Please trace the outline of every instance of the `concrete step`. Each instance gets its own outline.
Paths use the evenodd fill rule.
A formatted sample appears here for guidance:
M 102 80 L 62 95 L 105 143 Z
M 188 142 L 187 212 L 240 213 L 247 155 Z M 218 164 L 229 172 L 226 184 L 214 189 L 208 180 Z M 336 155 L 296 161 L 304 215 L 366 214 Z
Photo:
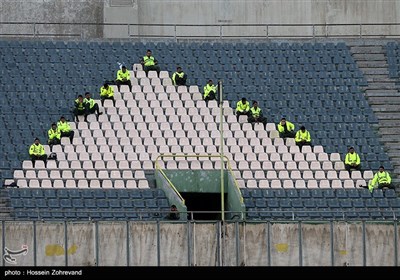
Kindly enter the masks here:
M 350 52 L 353 54 L 363 53 L 367 54 L 382 53 L 384 52 L 384 49 L 381 47 L 383 46 L 355 46 L 350 48 Z
M 392 176 L 392 180 L 394 184 L 396 184 L 396 186 L 400 186 L 399 185 L 400 180 L 397 174 L 399 174 L 400 172 L 400 168 L 394 168 Z M 394 179 L 398 179 L 396 181 Z M 396 182 L 398 183 L 394 183 Z
M 11 218 L 11 216 L 10 212 L 6 213 L 0 213 L 0 219 L 3 220 L 7 220 Z
M 385 61 L 386 59 L 385 55 L 382 53 L 373 53 L 369 54 L 361 53 L 355 53 L 351 56 L 357 61 L 357 60 L 364 61 Z
M 388 67 L 388 65 L 387 61 L 371 61 L 365 60 L 367 61 L 361 60 L 363 61 L 356 61 L 357 64 L 360 69 L 367 68 L 384 68 Z
M 399 137 L 400 136 L 394 135 L 382 135 L 381 139 L 384 143 L 389 142 L 393 142 L 398 141 Z
M 398 121 L 396 120 L 380 120 L 379 123 L 380 123 L 380 127 L 386 127 L 384 126 L 391 127 L 396 126 L 398 125 Z M 400 149 L 400 146 L 399 147 Z
M 390 142 L 385 142 L 384 144 L 387 149 L 388 152 L 398 153 L 399 150 L 400 152 L 399 144 L 400 146 L 400 143 Z
M 368 83 L 374 82 L 385 83 L 392 83 L 396 85 L 396 81 L 395 80 L 388 77 L 387 75 L 383 74 L 381 75 L 365 75 L 365 77 Z
M 399 164 L 395 164 L 391 161 L 390 160 L 392 167 L 393 165 L 393 169 L 395 169 L 393 170 L 400 169 L 400 165 Z M 396 177 L 399 177 L 399 173 L 398 172 L 394 172 L 395 175 L 396 173 Z
M 387 152 L 395 152 L 400 151 L 400 142 L 398 139 L 397 143 L 395 142 L 387 142 L 383 143 L 385 144 L 385 149 L 387 149 Z M 400 159 L 400 153 L 397 153 L 397 157 L 399 157 Z
M 362 69 L 362 72 L 366 75 L 389 75 L 389 72 L 387 68 L 386 67 L 384 68 L 366 68 Z
M 399 91 L 394 89 L 386 90 L 368 89 L 366 89 L 365 92 L 365 96 L 370 97 L 384 97 L 395 96 L 399 96 Z
M 396 189 L 396 192 L 399 196 L 399 190 L 398 188 L 400 184 L 400 178 L 395 177 L 396 172 L 395 171 L 397 170 L 395 170 L 392 175 L 392 184 L 395 185 Z
M 395 120 L 399 122 L 400 122 L 400 117 L 396 115 L 385 113 L 387 112 L 376 112 L 374 113 L 376 117 L 377 117 L 379 121 L 384 120 Z
M 388 155 L 391 160 L 392 164 L 400 165 L 400 158 L 398 157 L 396 157 L 400 151 L 393 151 L 391 152 L 386 153 L 388 154 Z
M 393 106 L 389 101 L 386 105 L 382 106 L 373 106 L 372 109 L 375 112 L 389 112 L 391 114 L 395 114 L 395 115 L 397 114 L 395 113 L 400 111 L 400 106 L 395 104 Z M 397 113 L 399 116 L 400 118 L 400 113 Z
M 373 40 L 363 39 L 355 39 L 353 40 L 348 40 L 350 41 L 346 42 L 347 46 L 351 47 L 363 47 L 376 46 L 380 46 L 382 47 L 387 43 L 380 40 L 372 39 Z
M 391 128 L 387 127 L 383 127 L 379 129 L 379 133 L 382 135 L 400 135 L 400 130 L 398 128 L 394 127 Z
M 386 83 L 378 82 L 372 82 L 374 83 L 370 83 L 369 82 L 368 89 L 373 90 L 373 89 L 382 90 L 395 90 L 397 89 L 397 85 L 395 83 L 391 82 Z
M 372 97 L 368 97 L 368 103 L 371 105 L 382 105 L 391 104 L 395 105 L 396 104 L 400 105 L 400 97 L 390 96 L 381 97 L 371 96 Z

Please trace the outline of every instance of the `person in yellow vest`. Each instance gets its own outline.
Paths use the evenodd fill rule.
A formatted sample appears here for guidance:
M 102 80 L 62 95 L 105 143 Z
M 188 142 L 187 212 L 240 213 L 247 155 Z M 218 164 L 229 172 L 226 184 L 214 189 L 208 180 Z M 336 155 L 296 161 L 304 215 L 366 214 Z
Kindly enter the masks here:
M 34 168 L 35 164 L 36 159 L 37 160 L 41 160 L 45 162 L 45 164 L 47 160 L 47 156 L 44 149 L 43 145 L 40 144 L 40 140 L 37 138 L 35 138 L 34 143 L 30 146 L 29 151 L 29 155 L 31 159 Z
M 206 101 L 212 100 L 216 100 L 217 86 L 213 84 L 213 82 L 211 78 L 206 85 L 204 87 L 204 92 L 203 99 Z
M 56 124 L 57 123 L 52 123 L 51 127 L 48 131 L 48 143 L 50 146 L 51 148 L 53 145 L 57 145 L 61 144 L 61 133 Z
M 106 81 L 100 89 L 100 93 L 101 103 L 103 107 L 104 105 L 104 101 L 105 99 L 109 99 L 113 101 L 113 105 L 115 106 L 114 91 L 114 90 Z
M 84 99 L 82 95 L 79 95 L 77 99 L 75 99 L 74 104 L 74 109 L 73 111 L 76 122 L 79 122 L 79 120 L 78 116 L 80 115 L 84 115 L 84 120 L 87 121 L 87 117 L 88 113 L 86 104 Z
M 302 147 L 306 145 L 311 146 L 311 137 L 309 131 L 306 130 L 305 126 L 302 126 L 301 125 L 300 130 L 298 130 L 295 136 L 295 141 L 297 146 L 298 145 L 301 152 Z
M 72 130 L 71 129 L 70 125 L 66 120 L 64 116 L 61 116 L 59 121 L 57 124 L 57 126 L 61 133 L 61 137 L 69 137 L 71 145 L 73 143 L 74 131 Z
M 99 107 L 95 100 L 91 98 L 91 96 L 89 92 L 86 92 L 85 95 L 85 100 L 84 98 L 85 105 L 87 109 L 88 114 L 92 114 L 97 113 L 97 119 L 98 117 L 98 116 L 104 114 L 101 112 L 99 112 Z M 84 120 L 87 121 L 87 119 Z
M 385 170 L 383 166 L 379 166 L 379 171 L 375 174 L 373 178 L 370 182 L 368 186 L 368 187 L 371 193 L 375 187 L 376 188 L 382 189 L 385 188 L 390 188 L 394 189 L 394 188 L 391 183 L 391 178 L 390 174 L 386 171 Z
M 176 72 L 173 73 L 172 78 L 173 85 L 178 86 L 186 86 L 187 74 L 183 72 L 181 67 L 178 66 Z
M 295 125 L 292 123 L 286 120 L 287 119 L 283 117 L 277 126 L 278 130 L 279 133 L 281 138 L 294 138 L 296 134 L 295 131 Z
M 118 91 L 120 91 L 120 86 L 123 85 L 128 85 L 130 93 L 132 90 L 132 86 L 130 78 L 130 73 L 127 69 L 125 65 L 123 65 L 120 70 L 117 71 L 116 86 L 117 84 Z
M 236 107 L 236 111 L 237 121 L 239 121 L 239 117 L 242 115 L 249 117 L 250 113 L 250 104 L 244 96 L 240 101 L 237 102 Z
M 348 150 L 348 152 L 345 157 L 345 169 L 350 172 L 351 170 L 352 169 L 359 170 L 361 169 L 360 158 L 358 154 L 355 151 L 354 147 L 350 147 Z
M 152 51 L 148 49 L 146 52 L 146 55 L 142 58 L 140 63 L 141 63 L 146 74 L 147 76 L 148 72 L 149 71 L 157 71 L 158 75 L 160 71 L 160 67 L 158 66 L 158 62 L 152 55 Z
M 267 118 L 263 116 L 263 112 L 262 112 L 261 108 L 258 107 L 258 103 L 257 101 L 253 101 L 253 105 L 250 109 L 249 113 L 248 122 L 253 124 L 254 127 L 254 123 L 262 123 L 264 124 L 264 128 L 266 128 L 267 120 Z

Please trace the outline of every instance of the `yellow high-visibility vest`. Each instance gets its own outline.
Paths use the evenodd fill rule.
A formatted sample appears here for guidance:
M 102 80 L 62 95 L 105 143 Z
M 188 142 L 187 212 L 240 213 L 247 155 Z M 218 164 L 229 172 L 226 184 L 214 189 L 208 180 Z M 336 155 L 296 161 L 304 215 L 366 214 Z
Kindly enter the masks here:
M 35 155 L 40 156 L 45 154 L 45 151 L 43 145 L 40 144 L 36 145 L 35 143 L 31 145 L 29 150 L 29 154 L 31 155 Z

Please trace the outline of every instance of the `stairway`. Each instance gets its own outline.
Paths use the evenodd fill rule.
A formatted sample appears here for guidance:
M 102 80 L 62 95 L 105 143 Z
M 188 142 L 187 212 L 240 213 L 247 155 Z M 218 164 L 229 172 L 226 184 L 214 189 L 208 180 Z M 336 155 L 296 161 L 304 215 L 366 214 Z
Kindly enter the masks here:
M 11 212 L 10 214 L 11 208 L 9 207 L 10 205 L 10 200 L 9 198 L 6 190 L 2 189 L 1 191 L 0 189 L 0 221 L 9 220 L 11 220 Z
M 396 187 L 399 186 L 400 180 L 400 131 L 397 126 L 400 122 L 400 101 L 399 88 L 396 84 L 396 80 L 389 77 L 388 65 L 384 43 L 378 41 L 374 42 L 368 42 L 367 41 L 357 44 L 349 44 L 351 53 L 359 68 L 364 74 L 369 85 L 364 88 L 365 92 L 365 96 L 379 121 L 379 125 L 376 128 L 381 140 L 390 159 L 394 170 L 392 176 L 393 182 Z M 398 192 L 400 188 L 396 188 Z

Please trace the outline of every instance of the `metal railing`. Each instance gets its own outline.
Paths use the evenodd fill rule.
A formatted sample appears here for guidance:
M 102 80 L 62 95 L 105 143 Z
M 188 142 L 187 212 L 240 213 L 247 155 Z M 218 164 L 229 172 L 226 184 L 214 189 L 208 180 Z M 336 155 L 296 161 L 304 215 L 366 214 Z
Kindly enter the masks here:
M 393 210 L 387 210 L 375 209 L 364 212 L 369 216 L 363 218 L 353 215 L 358 211 L 345 209 L 329 210 L 323 210 L 311 208 L 308 210 L 301 209 L 297 210 L 268 210 L 262 208 L 257 210 L 235 211 L 180 211 L 179 214 L 186 218 L 182 220 L 200 221 L 205 219 L 197 219 L 195 214 L 215 214 L 222 215 L 222 213 L 232 214 L 232 218 L 226 221 L 245 221 L 249 222 L 260 221 L 309 221 L 325 222 L 330 221 L 362 221 L 375 222 L 400 221 L 400 212 Z M 140 208 L 128 209 L 103 209 L 99 208 L 91 210 L 89 209 L 66 208 L 54 209 L 47 208 L 41 210 L 37 208 L 27 209 L 12 209 L 0 208 L 1 221 L 22 221 L 26 216 L 29 221 L 113 221 L 147 221 L 168 220 L 167 215 L 172 212 L 168 209 L 161 210 L 159 209 Z M 380 214 L 380 217 L 372 218 L 369 215 L 374 214 Z M 104 213 L 108 213 L 108 217 L 104 218 Z M 310 217 L 310 213 L 315 213 L 314 217 Z M 222 220 L 216 218 L 209 221 Z
M 13 22 L 5 21 L 0 23 L 0 36 L 7 37 L 27 37 L 40 38 L 44 37 L 57 38 L 78 38 L 82 39 L 91 38 L 107 38 L 107 29 L 118 30 L 120 34 L 120 38 L 155 39 L 172 39 L 176 40 L 187 39 L 294 39 L 298 38 L 307 39 L 330 38 L 362 38 L 366 39 L 377 38 L 400 38 L 400 23 L 386 23 L 322 24 L 218 24 L 142 24 L 120 23 L 92 23 L 84 22 L 66 23 L 60 22 L 56 23 L 42 22 Z

